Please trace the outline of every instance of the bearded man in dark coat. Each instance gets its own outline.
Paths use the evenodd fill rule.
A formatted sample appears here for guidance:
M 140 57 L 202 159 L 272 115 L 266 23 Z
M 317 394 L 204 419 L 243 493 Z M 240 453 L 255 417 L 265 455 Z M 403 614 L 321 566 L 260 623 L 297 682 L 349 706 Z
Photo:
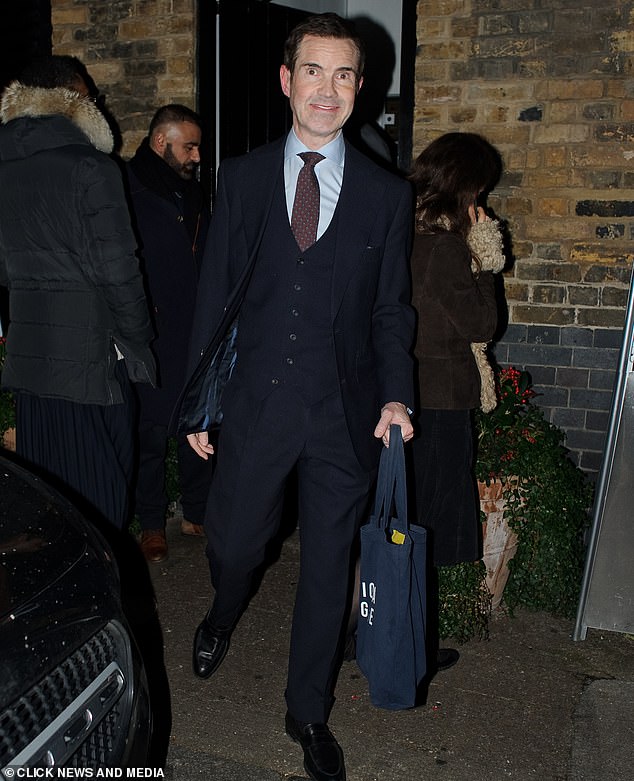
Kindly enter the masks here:
M 139 460 L 136 493 L 136 511 L 142 528 L 141 547 L 147 560 L 156 562 L 167 558 L 165 520 L 168 502 L 165 480 L 169 420 L 177 395 L 183 384 L 188 343 L 198 282 L 199 258 L 207 234 L 208 210 L 196 173 L 200 158 L 201 129 L 198 115 L 184 105 L 172 104 L 159 108 L 152 119 L 148 134 L 127 166 L 131 204 L 141 250 L 142 263 L 156 336 L 153 346 L 158 362 L 158 388 L 139 389 Z M 187 444 L 184 436 L 177 441 L 178 474 L 183 514 L 181 530 L 184 534 L 203 536 L 202 524 L 211 475 L 211 464 L 198 458 Z

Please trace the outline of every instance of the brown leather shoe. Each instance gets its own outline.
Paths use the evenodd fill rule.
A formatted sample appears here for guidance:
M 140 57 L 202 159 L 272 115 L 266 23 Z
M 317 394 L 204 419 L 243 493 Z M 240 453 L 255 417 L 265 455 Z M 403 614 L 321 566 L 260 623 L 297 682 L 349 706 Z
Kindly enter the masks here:
M 165 530 L 146 530 L 142 532 L 140 544 L 141 550 L 146 560 L 150 562 L 161 562 L 167 558 L 168 553 Z
M 204 536 L 204 528 L 202 524 L 196 524 L 189 521 L 185 519 L 182 519 L 181 524 L 181 534 L 188 536 Z

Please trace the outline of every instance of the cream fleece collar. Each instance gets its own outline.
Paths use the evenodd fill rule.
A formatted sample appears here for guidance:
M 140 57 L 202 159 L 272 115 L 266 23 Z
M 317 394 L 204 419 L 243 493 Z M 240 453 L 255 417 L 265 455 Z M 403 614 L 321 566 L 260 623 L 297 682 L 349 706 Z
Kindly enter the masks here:
M 19 81 L 13 81 L 4 90 L 0 104 L 0 119 L 5 124 L 17 118 L 59 115 L 66 117 L 85 135 L 94 147 L 108 155 L 114 148 L 114 139 L 107 121 L 103 114 L 89 98 L 80 96 L 77 92 L 64 88 L 47 89 L 22 85 Z

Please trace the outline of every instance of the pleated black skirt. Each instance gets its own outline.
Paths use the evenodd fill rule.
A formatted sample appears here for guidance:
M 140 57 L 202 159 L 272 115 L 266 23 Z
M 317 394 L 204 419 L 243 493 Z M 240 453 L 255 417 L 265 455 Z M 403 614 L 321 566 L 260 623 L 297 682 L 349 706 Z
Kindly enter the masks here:
M 122 361 L 118 361 L 117 374 L 124 396 L 124 403 L 108 406 L 77 403 L 55 398 L 44 398 L 22 393 L 17 393 L 16 416 L 16 454 L 58 490 L 69 498 L 85 515 L 103 519 L 121 530 L 130 520 L 130 487 L 134 462 L 134 410 L 132 394 Z

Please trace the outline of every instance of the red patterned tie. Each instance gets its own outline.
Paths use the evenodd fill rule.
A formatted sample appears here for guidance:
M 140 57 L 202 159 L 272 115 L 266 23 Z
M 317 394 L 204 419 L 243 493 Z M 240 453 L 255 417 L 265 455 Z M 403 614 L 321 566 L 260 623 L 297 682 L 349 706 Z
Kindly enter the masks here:
M 324 155 L 314 152 L 303 152 L 298 155 L 305 162 L 298 176 L 297 184 L 291 219 L 291 228 L 302 252 L 316 242 L 319 217 L 319 186 L 314 167 L 318 162 L 324 159 Z

